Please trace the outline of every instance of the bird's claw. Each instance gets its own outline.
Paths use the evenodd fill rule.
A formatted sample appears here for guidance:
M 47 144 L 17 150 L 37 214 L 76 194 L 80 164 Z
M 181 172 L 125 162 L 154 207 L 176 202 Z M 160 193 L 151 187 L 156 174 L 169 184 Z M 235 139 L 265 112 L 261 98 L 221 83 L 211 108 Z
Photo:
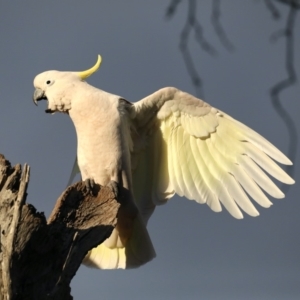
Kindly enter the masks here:
M 111 180 L 107 185 L 112 191 L 114 194 L 115 198 L 118 198 L 119 192 L 118 183 L 115 181 Z
M 95 181 L 93 179 L 89 178 L 88 178 L 84 180 L 84 183 L 86 188 L 89 193 L 93 192 L 93 189 L 95 185 Z

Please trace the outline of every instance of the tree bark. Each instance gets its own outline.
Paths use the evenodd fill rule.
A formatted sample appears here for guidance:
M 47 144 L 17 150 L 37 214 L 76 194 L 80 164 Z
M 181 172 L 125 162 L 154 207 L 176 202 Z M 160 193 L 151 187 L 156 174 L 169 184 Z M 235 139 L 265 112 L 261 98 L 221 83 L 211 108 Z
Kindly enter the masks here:
M 26 191 L 29 180 L 29 166 L 25 164 L 22 171 L 20 164 L 13 167 L 0 153 L 0 296 L 0 300 L 38 300 L 49 299 L 64 300 L 73 299 L 70 293 L 70 283 L 87 252 L 94 247 L 102 243 L 111 233 L 116 224 L 119 204 L 110 188 L 96 185 L 90 191 L 82 181 L 67 188 L 59 198 L 48 220 L 31 205 L 26 203 Z

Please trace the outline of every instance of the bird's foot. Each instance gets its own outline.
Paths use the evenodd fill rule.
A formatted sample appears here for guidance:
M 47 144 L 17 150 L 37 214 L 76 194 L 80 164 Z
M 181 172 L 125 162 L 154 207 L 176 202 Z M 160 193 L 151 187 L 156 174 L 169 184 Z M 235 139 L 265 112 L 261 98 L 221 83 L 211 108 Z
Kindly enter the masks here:
M 91 178 L 88 178 L 84 180 L 84 183 L 88 192 L 89 193 L 93 193 L 93 189 L 95 185 L 95 181 Z
M 111 180 L 107 185 L 112 191 L 114 194 L 115 198 L 118 198 L 119 194 L 119 190 L 118 183 L 115 181 Z

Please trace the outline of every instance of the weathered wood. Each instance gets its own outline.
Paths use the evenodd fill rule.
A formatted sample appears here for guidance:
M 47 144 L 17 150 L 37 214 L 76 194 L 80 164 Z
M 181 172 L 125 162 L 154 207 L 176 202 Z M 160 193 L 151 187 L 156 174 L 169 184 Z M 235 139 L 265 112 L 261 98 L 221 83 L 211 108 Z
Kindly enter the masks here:
M 116 223 L 119 204 L 110 188 L 97 185 L 89 192 L 84 183 L 80 182 L 68 188 L 59 198 L 48 220 L 31 205 L 26 203 L 26 191 L 29 180 L 29 166 L 24 165 L 23 171 L 20 165 L 13 166 L 0 154 L 0 258 L 0 300 L 39 299 L 72 299 L 70 292 L 70 283 L 87 252 L 104 241 L 111 233 Z

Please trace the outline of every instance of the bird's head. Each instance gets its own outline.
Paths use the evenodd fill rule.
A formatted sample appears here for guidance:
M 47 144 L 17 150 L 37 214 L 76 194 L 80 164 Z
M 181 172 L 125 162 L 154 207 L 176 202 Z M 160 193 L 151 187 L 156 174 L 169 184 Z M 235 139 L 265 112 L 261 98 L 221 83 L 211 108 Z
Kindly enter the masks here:
M 79 72 L 72 72 L 48 71 L 44 72 L 37 75 L 34 80 L 33 84 L 35 88 L 33 97 L 33 101 L 37 106 L 37 102 L 41 100 L 48 100 L 48 109 L 45 111 L 48 113 L 53 113 L 57 111 L 63 112 L 67 113 L 71 108 L 71 104 L 72 92 L 75 88 L 76 84 L 83 81 L 91 75 L 98 70 L 102 60 L 99 54 L 96 64 L 91 68 L 85 71 Z

